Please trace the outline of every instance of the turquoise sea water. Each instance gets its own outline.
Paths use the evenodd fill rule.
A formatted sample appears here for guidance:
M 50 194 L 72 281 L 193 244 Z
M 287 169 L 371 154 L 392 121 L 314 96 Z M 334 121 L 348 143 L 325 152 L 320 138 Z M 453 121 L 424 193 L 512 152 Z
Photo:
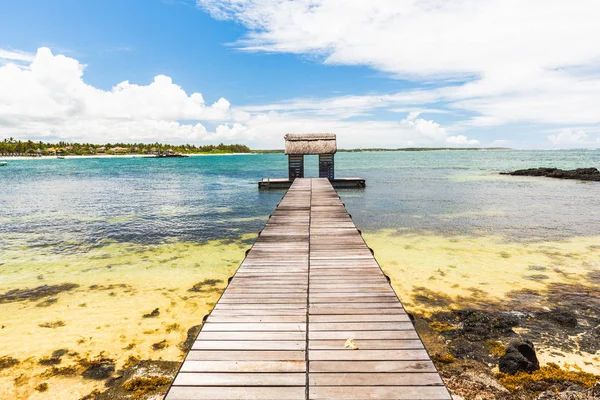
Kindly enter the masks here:
M 0 169 L 0 244 L 5 245 L 55 246 L 56 251 L 75 252 L 110 241 L 142 243 L 159 243 L 171 240 L 202 241 L 235 237 L 242 233 L 259 231 L 282 196 L 284 191 L 258 191 L 257 182 L 264 177 L 286 177 L 287 160 L 283 154 L 207 156 L 171 159 L 117 158 L 77 159 L 9 160 L 9 165 Z M 513 239 L 556 238 L 600 233 L 600 183 L 500 176 L 498 172 L 522 168 L 551 166 L 563 168 L 600 167 L 600 151 L 458 151 L 337 153 L 336 158 L 336 175 L 340 177 L 360 176 L 367 179 L 367 188 L 363 190 L 344 190 L 340 193 L 356 223 L 363 230 L 372 231 L 384 228 L 441 234 L 499 234 Z M 306 158 L 307 176 L 317 176 L 317 158 L 310 156 Z

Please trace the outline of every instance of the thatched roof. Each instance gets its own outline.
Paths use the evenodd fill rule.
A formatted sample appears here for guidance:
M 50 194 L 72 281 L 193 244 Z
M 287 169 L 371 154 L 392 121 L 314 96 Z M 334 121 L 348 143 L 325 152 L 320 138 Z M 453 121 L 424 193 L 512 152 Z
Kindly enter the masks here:
M 337 152 L 336 138 L 336 134 L 320 133 L 313 133 L 311 134 L 286 134 L 285 137 L 286 142 L 285 149 L 285 154 L 299 155 L 322 154 L 333 154 Z

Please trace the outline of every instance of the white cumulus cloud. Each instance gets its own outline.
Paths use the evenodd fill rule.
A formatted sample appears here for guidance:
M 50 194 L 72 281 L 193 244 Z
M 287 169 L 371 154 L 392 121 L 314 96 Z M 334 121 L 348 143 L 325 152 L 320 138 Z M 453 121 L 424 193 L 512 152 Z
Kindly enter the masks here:
M 478 144 L 476 140 L 450 135 L 436 122 L 419 118 L 417 113 L 413 113 L 404 120 L 369 121 L 371 111 L 389 106 L 428 101 L 433 97 L 427 93 L 399 93 L 394 95 L 348 96 L 327 98 L 293 99 L 271 104 L 234 107 L 224 97 L 209 105 L 200 93 L 189 94 L 166 75 L 157 76 L 149 84 L 141 85 L 125 81 L 117 84 L 109 90 L 101 90 L 84 81 L 85 66 L 76 59 L 53 53 L 49 48 L 40 48 L 36 54 L 18 53 L 9 56 L 20 61 L 0 66 L 0 137 L 13 137 L 18 139 L 84 141 L 100 143 L 122 141 L 212 143 L 221 141 L 246 143 L 256 148 L 281 148 L 283 144 L 282 136 L 289 132 L 338 132 L 341 147 L 440 146 L 455 145 L 459 146 Z M 365 117 L 361 120 L 351 119 L 357 116 Z
M 435 121 L 418 118 L 419 114 L 418 112 L 411 112 L 405 119 L 401 121 L 401 124 L 412 129 L 422 137 L 429 139 L 433 143 L 444 143 L 453 146 L 455 145 L 460 146 L 470 145 L 475 146 L 480 144 L 478 140 L 470 139 L 463 135 L 455 136 L 448 136 L 445 128 L 442 127 L 437 123 Z
M 587 143 L 588 135 L 584 130 L 580 129 L 572 129 L 568 128 L 561 131 L 553 135 L 549 135 L 548 138 L 552 144 L 557 145 L 582 145 Z
M 96 88 L 83 81 L 85 66 L 75 59 L 60 55 L 54 55 L 49 48 L 40 48 L 35 55 L 28 56 L 24 53 L 14 53 L 22 56 L 19 61 L 31 61 L 26 65 L 8 63 L 0 68 L 0 135 L 18 138 L 55 138 L 103 142 L 108 141 L 153 140 L 198 141 L 211 138 L 202 122 L 228 120 L 231 106 L 227 100 L 221 99 L 208 106 L 200 93 L 188 94 L 167 76 L 159 75 L 149 85 L 137 85 L 126 81 L 118 84 L 108 91 Z M 185 124 L 178 121 L 199 121 Z M 8 55 L 16 60 L 18 56 Z
M 526 2 L 515 0 L 385 0 L 374 1 L 352 0 L 197 0 L 198 4 L 217 18 L 237 20 L 251 31 L 238 43 L 243 49 L 275 52 L 312 53 L 323 56 L 326 62 L 350 65 L 367 65 L 399 75 L 423 75 L 453 77 L 502 70 L 507 66 L 514 66 L 552 68 L 570 65 L 583 65 L 599 59 L 600 48 L 590 45 L 591 38 L 600 36 L 600 27 L 597 23 L 600 13 L 600 5 L 594 0 L 530 0 Z
M 235 45 L 245 51 L 307 54 L 327 64 L 352 65 L 365 65 L 397 78 L 408 79 L 422 84 L 421 89 L 388 96 L 351 97 L 342 99 L 359 104 L 354 113 L 367 107 L 442 105 L 458 114 L 467 112 L 469 120 L 464 126 L 499 126 L 514 123 L 524 123 L 566 125 L 600 125 L 600 46 L 594 45 L 594 37 L 600 37 L 600 3 L 596 0 L 377 0 L 197 0 L 197 4 L 216 18 L 236 21 L 247 28 L 247 32 Z

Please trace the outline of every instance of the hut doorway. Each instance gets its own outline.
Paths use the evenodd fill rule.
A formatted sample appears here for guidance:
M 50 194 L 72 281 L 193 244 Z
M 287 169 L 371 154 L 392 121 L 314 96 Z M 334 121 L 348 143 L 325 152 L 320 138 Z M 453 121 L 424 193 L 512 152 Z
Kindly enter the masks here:
M 304 157 L 304 173 L 305 173 L 304 177 L 308 178 L 312 178 L 319 177 L 318 160 L 318 156 L 316 155 L 307 155 L 305 156 Z

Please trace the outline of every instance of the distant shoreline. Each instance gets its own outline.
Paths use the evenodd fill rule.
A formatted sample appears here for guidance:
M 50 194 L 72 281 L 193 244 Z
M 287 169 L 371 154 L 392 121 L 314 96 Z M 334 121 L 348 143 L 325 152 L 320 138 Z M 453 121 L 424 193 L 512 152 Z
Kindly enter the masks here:
M 348 153 L 355 152 L 359 153 L 374 152 L 410 152 L 433 151 L 491 151 L 514 150 L 510 148 L 404 148 L 392 149 L 375 148 L 371 149 L 338 149 L 337 153 Z M 64 155 L 60 157 L 72 159 L 89 159 L 112 158 L 152 158 L 152 155 L 146 154 L 89 154 L 87 155 Z M 284 149 L 279 149 L 275 150 L 252 150 L 247 153 L 184 153 L 188 157 L 204 156 L 221 156 L 244 155 L 269 154 L 284 154 Z M 24 156 L 0 155 L 0 159 L 22 160 L 57 159 L 58 155 Z
M 94 155 L 69 155 L 61 156 L 65 159 L 98 159 L 107 158 L 111 159 L 120 158 L 160 158 L 158 157 L 152 157 L 152 155 L 138 154 L 125 154 L 119 155 L 99 154 Z M 54 155 L 32 156 L 12 156 L 0 156 L 0 160 L 39 160 L 58 159 L 58 157 Z M 186 156 L 193 157 L 216 156 L 250 155 L 253 155 L 253 153 L 198 153 L 194 154 L 185 154 Z

